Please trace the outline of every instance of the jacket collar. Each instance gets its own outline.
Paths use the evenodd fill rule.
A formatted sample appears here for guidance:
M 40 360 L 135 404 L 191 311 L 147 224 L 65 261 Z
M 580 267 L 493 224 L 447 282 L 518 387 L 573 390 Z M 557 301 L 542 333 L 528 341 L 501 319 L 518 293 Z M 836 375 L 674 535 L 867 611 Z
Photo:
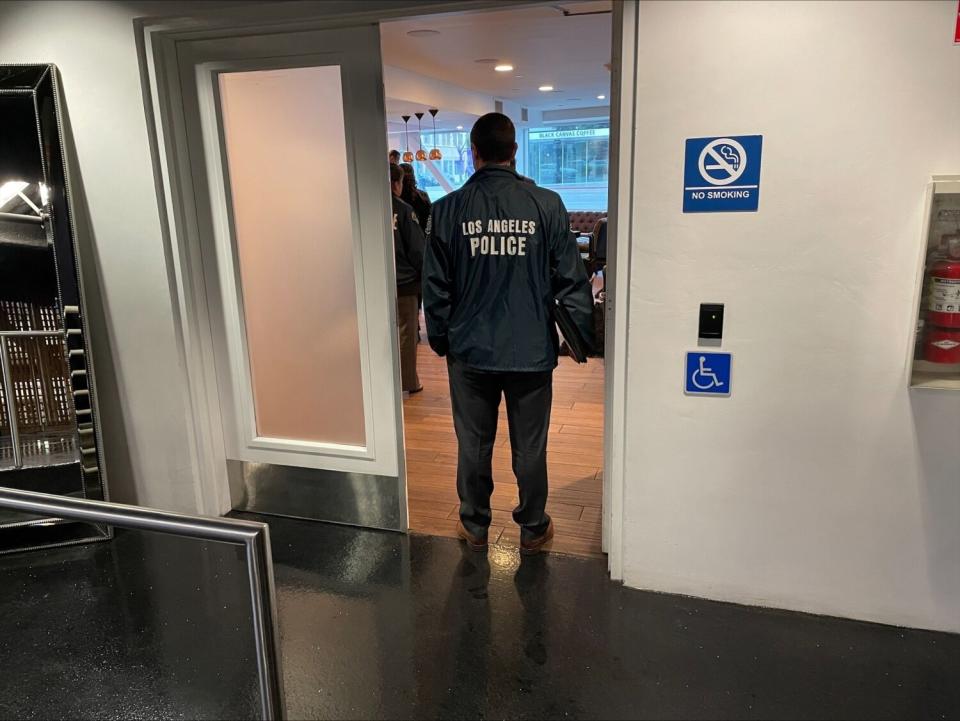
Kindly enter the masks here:
M 510 177 L 516 180 L 521 180 L 521 176 L 514 170 L 508 166 L 502 165 L 486 165 L 475 172 L 469 179 L 466 184 L 477 182 L 489 177 Z

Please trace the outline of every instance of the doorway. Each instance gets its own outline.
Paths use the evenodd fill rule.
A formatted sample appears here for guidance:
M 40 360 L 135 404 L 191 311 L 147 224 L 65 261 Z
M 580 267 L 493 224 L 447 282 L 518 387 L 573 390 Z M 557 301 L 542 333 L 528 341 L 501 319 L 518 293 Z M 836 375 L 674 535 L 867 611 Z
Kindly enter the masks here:
M 193 445 L 189 450 L 200 512 L 219 514 L 236 507 L 238 496 L 258 502 L 269 496 L 284 504 L 276 513 L 397 530 L 408 530 L 407 464 L 443 464 L 451 449 L 416 448 L 415 437 L 404 438 L 404 409 L 400 395 L 392 249 L 387 242 L 390 224 L 384 167 L 388 146 L 383 124 L 390 115 L 381 90 L 380 24 L 433 10 L 425 5 L 366 10 L 359 2 L 355 14 L 326 15 L 325 9 L 251 7 L 200 21 L 194 18 L 143 23 L 144 74 L 164 216 L 176 329 L 188 380 Z M 251 373 L 241 272 L 237 269 L 236 226 L 228 203 L 233 199 L 217 89 L 220 74 L 340 66 L 350 205 L 358 336 L 361 348 L 360 391 L 364 400 L 364 439 L 262 437 Z M 593 360 L 570 381 L 561 366 L 557 389 L 566 402 L 555 408 L 551 439 L 555 459 L 573 468 L 563 484 L 561 470 L 554 472 L 555 517 L 577 524 L 601 523 L 603 550 L 610 552 L 611 575 L 617 578 L 622 449 L 605 429 L 622 427 L 625 380 L 622 345 L 613 341 L 626 332 L 622 318 L 615 318 L 610 300 L 616 284 L 627 290 L 625 261 L 618 272 L 616 244 L 610 246 L 609 272 L 595 277 L 608 291 L 605 307 L 606 327 L 621 331 L 606 333 L 606 360 Z M 610 236 L 617 237 L 617 206 L 629 211 L 631 139 L 619 146 L 619 127 L 631 128 L 633 100 L 630 77 L 617 78 L 620 52 L 633 53 L 623 40 L 636 36 L 636 6 L 598 0 L 594 2 L 525 3 L 514 8 L 550 8 L 562 18 L 612 15 L 614 46 L 604 70 L 611 70 L 608 160 Z M 573 149 L 568 157 L 564 149 L 559 172 L 546 153 L 537 154 L 540 172 L 553 172 L 554 184 L 596 176 L 599 166 Z M 421 435 L 431 435 L 445 398 L 424 396 L 420 409 L 410 413 L 422 415 Z M 530 105 L 491 96 L 493 108 L 516 114 L 531 132 Z M 464 3 L 466 21 L 495 15 L 503 6 L 480 1 Z M 582 109 L 557 107 L 549 120 L 574 122 L 586 119 Z M 526 164 L 533 143 L 559 138 L 524 133 L 521 151 Z M 567 552 L 597 553 L 596 531 L 589 533 L 589 547 Z M 513 479 L 498 472 L 502 493 L 514 487 Z M 338 381 L 325 375 L 318 366 L 318 379 L 328 384 Z M 442 396 L 443 378 L 432 379 Z M 447 472 L 445 479 L 452 490 L 455 477 Z M 577 165 L 564 171 L 567 158 Z M 338 508 L 347 514 L 330 517 Z
M 459 188 L 473 173 L 469 134 L 473 122 L 485 112 L 501 111 L 513 119 L 518 135 L 517 172 L 558 193 L 570 213 L 571 230 L 580 245 L 585 268 L 592 280 L 597 328 L 604 326 L 608 196 L 609 190 L 612 5 L 605 2 L 577 2 L 470 13 L 434 14 L 381 23 L 388 145 L 400 153 L 419 190 L 434 201 Z M 547 510 L 557 526 L 552 551 L 589 556 L 602 554 L 605 368 L 602 348 L 584 366 L 563 355 L 554 376 L 554 395 L 548 444 L 549 497 Z M 417 360 L 423 391 L 403 399 L 409 525 L 411 532 L 456 537 L 459 503 L 455 486 L 458 446 L 453 426 L 446 363 L 429 349 L 422 315 Z M 518 546 L 520 533 L 510 513 L 519 502 L 503 403 L 493 460 L 494 480 L 490 542 Z M 414 204 L 414 190 L 404 196 Z

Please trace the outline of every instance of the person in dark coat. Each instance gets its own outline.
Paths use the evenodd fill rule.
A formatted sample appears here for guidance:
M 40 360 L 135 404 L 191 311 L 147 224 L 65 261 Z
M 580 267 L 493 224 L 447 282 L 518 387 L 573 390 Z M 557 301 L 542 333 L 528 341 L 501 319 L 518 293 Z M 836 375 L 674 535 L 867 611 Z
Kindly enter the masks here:
M 554 535 L 553 522 L 545 511 L 548 491 L 546 451 L 552 399 L 552 373 L 558 362 L 558 336 L 552 312 L 556 301 L 564 304 L 587 343 L 593 342 L 592 293 L 563 202 L 556 193 L 526 181 L 509 166 L 516 153 L 515 127 L 507 116 L 492 112 L 478 119 L 471 132 L 471 145 L 476 171 L 462 188 L 434 202 L 428 224 L 423 280 L 423 298 L 429 343 L 436 353 L 447 358 L 454 423 L 459 445 L 457 488 L 461 503 L 458 533 L 473 550 L 485 549 L 491 517 L 490 499 L 493 489 L 492 463 L 501 397 L 506 398 L 512 453 L 520 500 L 512 515 L 521 530 L 521 553 L 536 553 Z
M 394 247 L 395 255 L 402 389 L 405 394 L 417 393 L 423 390 L 417 371 L 417 339 L 419 323 L 418 295 L 420 291 L 424 253 L 424 235 L 411 206 L 400 199 L 402 188 L 404 172 L 397 164 L 390 164 Z
M 408 163 L 403 163 L 399 166 L 404 170 L 403 189 L 400 198 L 412 207 L 416 214 L 422 228 L 426 227 L 428 218 L 430 213 L 431 201 L 428 194 L 418 188 L 413 166 Z

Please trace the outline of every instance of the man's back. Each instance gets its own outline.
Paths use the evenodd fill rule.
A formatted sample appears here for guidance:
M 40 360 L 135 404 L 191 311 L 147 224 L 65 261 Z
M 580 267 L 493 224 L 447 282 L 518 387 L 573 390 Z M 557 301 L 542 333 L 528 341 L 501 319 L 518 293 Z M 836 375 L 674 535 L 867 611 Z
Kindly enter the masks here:
M 478 119 L 471 130 L 471 151 L 477 171 L 461 189 L 436 202 L 428 224 L 423 281 L 423 299 L 430 344 L 439 355 L 446 355 L 454 424 L 458 441 L 457 492 L 461 501 L 457 533 L 474 551 L 486 549 L 492 516 L 490 500 L 494 488 L 492 464 L 501 400 L 505 398 L 513 463 L 520 500 L 512 515 L 521 530 L 521 553 L 537 553 L 553 536 L 555 527 L 546 509 L 548 482 L 546 454 L 552 404 L 552 374 L 557 363 L 558 339 L 552 313 L 555 301 L 561 302 L 589 340 L 591 336 L 592 294 L 563 203 L 556 194 L 525 181 L 510 168 L 517 150 L 515 125 L 503 113 L 489 113 Z
M 424 279 L 424 307 L 431 344 L 440 354 L 446 353 L 471 367 L 483 370 L 510 371 L 540 371 L 555 368 L 557 361 L 557 338 L 551 310 L 555 297 L 562 297 L 588 339 L 591 333 L 592 297 L 577 246 L 569 231 L 567 213 L 558 194 L 525 181 L 504 165 L 485 165 L 460 190 L 434 202 L 428 232 Z

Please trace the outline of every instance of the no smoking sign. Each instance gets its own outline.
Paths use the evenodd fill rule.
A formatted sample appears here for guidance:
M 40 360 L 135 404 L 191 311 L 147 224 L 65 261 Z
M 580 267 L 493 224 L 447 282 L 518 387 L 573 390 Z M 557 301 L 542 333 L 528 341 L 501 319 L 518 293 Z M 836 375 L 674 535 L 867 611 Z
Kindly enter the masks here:
M 757 211 L 759 202 L 762 136 L 758 135 L 698 138 L 686 139 L 683 212 Z

